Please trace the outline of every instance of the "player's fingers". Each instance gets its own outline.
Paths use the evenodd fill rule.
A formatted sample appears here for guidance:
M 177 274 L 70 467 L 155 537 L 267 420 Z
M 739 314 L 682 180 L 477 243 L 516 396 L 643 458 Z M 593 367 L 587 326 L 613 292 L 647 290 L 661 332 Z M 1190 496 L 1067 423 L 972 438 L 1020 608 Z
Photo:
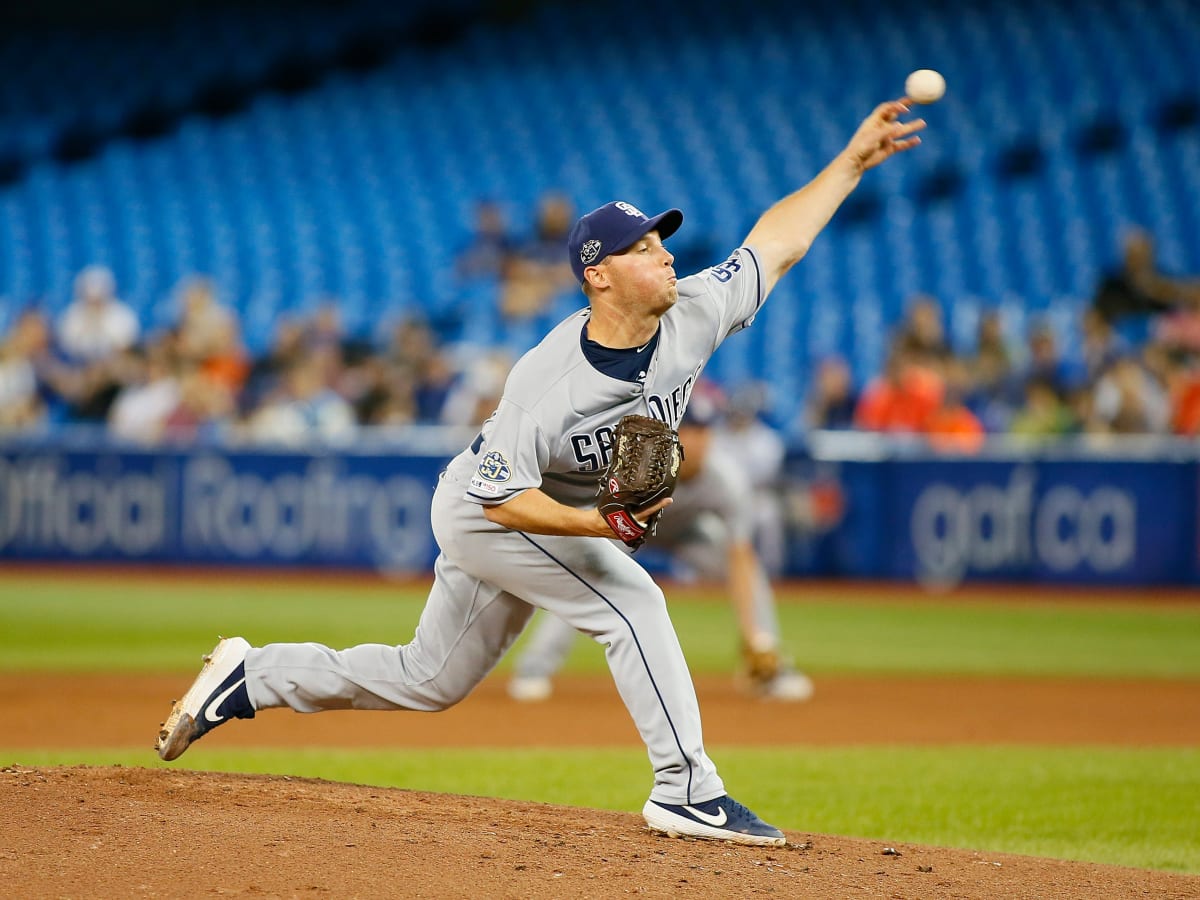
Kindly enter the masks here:
M 900 152 L 911 149 L 921 143 L 921 138 L 918 136 L 914 136 L 904 140 L 897 140 L 892 142 L 892 147 L 898 152 Z
M 636 510 L 634 514 L 638 520 L 644 522 L 673 503 L 673 498 L 667 497 L 651 505 L 641 509 Z
M 925 119 L 917 119 L 903 123 L 898 123 L 890 130 L 889 135 L 894 138 L 902 138 L 924 129 L 927 124 Z

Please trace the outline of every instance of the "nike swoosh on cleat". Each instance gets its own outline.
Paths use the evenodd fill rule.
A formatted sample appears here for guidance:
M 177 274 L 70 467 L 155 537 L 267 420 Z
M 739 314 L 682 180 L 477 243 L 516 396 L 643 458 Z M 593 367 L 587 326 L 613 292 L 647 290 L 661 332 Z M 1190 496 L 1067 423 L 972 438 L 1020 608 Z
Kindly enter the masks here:
M 705 813 L 690 806 L 685 806 L 681 807 L 701 821 L 707 824 L 717 827 L 725 825 L 727 821 L 727 815 L 723 807 L 718 807 L 719 811 L 719 816 Z
M 214 724 L 224 721 L 221 717 L 215 715 L 215 711 L 219 708 L 220 704 L 226 699 L 245 682 L 245 678 L 243 678 L 217 696 L 208 704 L 204 712 L 204 716 L 206 720 Z

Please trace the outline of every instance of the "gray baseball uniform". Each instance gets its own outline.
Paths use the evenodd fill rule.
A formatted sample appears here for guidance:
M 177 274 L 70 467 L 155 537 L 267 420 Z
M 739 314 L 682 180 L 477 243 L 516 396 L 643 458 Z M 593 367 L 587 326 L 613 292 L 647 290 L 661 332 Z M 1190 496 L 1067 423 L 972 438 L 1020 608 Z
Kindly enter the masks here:
M 734 459 L 714 447 L 708 450 L 703 466 L 694 478 L 679 483 L 670 509 L 660 518 L 656 532 L 646 546 L 663 549 L 682 560 L 704 579 L 713 581 L 726 579 L 728 567 L 728 547 L 732 541 L 750 539 L 753 526 L 750 480 Z M 551 677 L 562 667 L 579 633 L 563 620 L 548 614 L 542 614 L 515 667 L 516 676 L 523 678 Z M 780 633 L 773 592 L 765 572 L 759 566 L 755 577 L 753 610 L 757 633 L 769 634 L 779 644 Z
M 646 744 L 656 778 L 650 799 L 669 804 L 699 804 L 725 794 L 721 779 L 704 751 L 699 709 L 691 678 L 660 590 L 645 570 L 614 541 L 601 538 L 547 536 L 510 530 L 487 520 L 481 506 L 500 504 L 533 487 L 561 503 L 580 508 L 594 506 L 598 476 L 609 461 L 612 433 L 622 415 L 638 412 L 677 426 L 703 366 L 726 337 L 750 324 L 764 297 L 756 254 L 743 247 L 722 264 L 678 281 L 678 301 L 661 319 L 655 342 L 626 354 L 644 353 L 644 366 L 626 380 L 601 371 L 595 346 L 586 341 L 587 309 L 566 319 L 513 367 L 497 410 L 472 446 L 454 459 L 442 475 L 432 503 L 432 525 L 441 552 L 435 564 L 435 582 L 411 643 L 402 646 L 362 645 L 338 652 L 317 644 L 273 644 L 249 651 L 245 658 L 246 687 L 255 708 L 288 707 L 305 713 L 334 708 L 442 710 L 461 700 L 491 671 L 539 606 L 603 644 L 614 681 Z

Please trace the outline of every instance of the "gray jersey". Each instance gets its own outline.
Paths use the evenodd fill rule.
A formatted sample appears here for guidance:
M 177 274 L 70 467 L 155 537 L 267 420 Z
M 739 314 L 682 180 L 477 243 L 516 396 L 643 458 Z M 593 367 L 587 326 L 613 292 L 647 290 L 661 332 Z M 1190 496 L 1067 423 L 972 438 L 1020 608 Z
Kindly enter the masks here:
M 613 433 L 620 418 L 628 413 L 644 414 L 677 427 L 698 376 L 714 351 L 728 336 L 750 325 L 763 300 L 759 264 L 752 250 L 743 246 L 722 264 L 678 281 L 678 302 L 661 318 L 657 348 L 641 382 L 622 381 L 598 371 L 584 355 L 581 339 L 590 314 L 587 309 L 566 319 L 516 364 L 509 376 L 498 409 L 485 424 L 480 439 L 451 462 L 448 474 L 469 486 L 465 498 L 484 505 L 501 504 L 529 488 L 539 488 L 560 503 L 581 508 L 594 504 L 597 479 L 609 461 Z
M 582 342 L 587 313 L 570 316 L 518 362 L 509 376 L 499 407 L 473 445 L 449 464 L 434 496 L 431 517 L 439 549 L 434 584 L 411 643 L 401 646 L 366 644 L 340 651 L 314 644 L 273 644 L 246 652 L 246 688 L 255 709 L 284 706 L 306 712 L 343 707 L 439 711 L 458 702 L 493 669 L 539 607 L 603 645 L 616 686 L 646 744 L 655 775 L 651 800 L 669 804 L 702 803 L 725 794 L 723 782 L 704 749 L 699 709 L 688 668 L 660 588 L 618 540 L 599 537 L 549 536 L 510 530 L 485 518 L 485 506 L 503 503 L 526 489 L 539 488 L 560 502 L 582 508 L 594 504 L 596 483 L 608 460 L 612 432 L 623 414 L 636 411 L 677 426 L 701 369 L 724 338 L 749 324 L 762 301 L 762 284 L 755 254 L 743 247 L 720 266 L 678 281 L 679 301 L 661 320 L 655 347 L 646 347 L 646 371 L 633 382 L 604 375 L 585 355 Z

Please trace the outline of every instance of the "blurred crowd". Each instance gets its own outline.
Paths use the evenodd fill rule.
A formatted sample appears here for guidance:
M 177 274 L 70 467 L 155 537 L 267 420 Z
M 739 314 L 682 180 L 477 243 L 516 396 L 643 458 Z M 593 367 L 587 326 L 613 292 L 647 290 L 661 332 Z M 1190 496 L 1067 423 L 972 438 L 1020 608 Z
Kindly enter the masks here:
M 255 357 L 248 354 L 236 313 L 219 299 L 211 281 L 199 276 L 187 279 L 176 290 L 177 318 L 172 327 L 146 334 L 134 313 L 119 297 L 111 271 L 93 265 L 76 277 L 74 299 L 54 322 L 38 307 L 23 310 L 0 342 L 0 431 L 30 430 L 74 423 L 104 424 L 113 438 L 145 445 L 209 443 L 299 445 L 316 441 L 336 445 L 350 442 L 362 426 L 476 425 L 492 411 L 512 361 L 500 354 L 475 354 L 458 362 L 439 343 L 429 326 L 418 320 L 398 321 L 380 345 L 345 334 L 336 302 L 320 304 L 310 315 L 281 318 L 267 351 Z
M 997 310 L 981 315 L 973 348 L 957 349 L 946 338 L 942 304 L 930 295 L 913 298 L 891 341 L 883 371 L 860 388 L 853 383 L 850 367 L 839 357 L 820 361 L 804 415 L 806 429 L 854 429 L 921 436 L 936 448 L 956 452 L 975 452 L 989 434 L 1008 434 L 1035 440 L 1078 434 L 1144 434 L 1200 436 L 1200 279 L 1173 277 L 1158 270 L 1152 237 L 1140 229 L 1127 236 L 1121 265 L 1102 279 L 1091 302 L 1080 314 L 1081 346 L 1066 348 L 1049 319 L 1035 319 L 1020 342 L 1010 342 L 1008 325 Z
M 0 340 L 0 433 L 38 430 L 71 423 L 102 424 L 114 438 L 146 445 L 348 443 L 366 426 L 401 429 L 414 425 L 477 426 L 494 408 L 516 350 L 459 348 L 438 329 L 417 318 L 397 321 L 375 340 L 345 333 L 335 299 L 319 304 L 308 314 L 281 318 L 264 353 L 248 352 L 237 315 L 204 276 L 188 277 L 175 289 L 172 326 L 147 333 L 106 267 L 90 266 L 76 276 L 72 301 L 53 319 L 37 305 L 16 314 Z M 999 311 L 981 315 L 974 347 L 954 348 L 946 338 L 941 302 L 930 296 L 915 297 L 893 335 L 883 372 L 857 386 L 844 359 L 820 360 L 805 404 L 794 411 L 770 410 L 778 430 L 853 429 L 919 436 L 941 450 L 972 453 L 990 433 L 1044 439 L 1079 433 L 1200 435 L 1200 280 L 1168 276 L 1157 269 L 1152 238 L 1140 230 L 1128 236 L 1122 265 L 1102 280 L 1080 323 L 1083 344 L 1064 353 L 1063 338 L 1047 320 L 1035 321 L 1015 343 Z M 480 203 L 476 236 L 459 254 L 458 281 L 494 279 L 503 322 L 557 313 L 556 304 L 583 305 L 562 250 L 574 212 L 564 197 L 545 197 L 528 240 L 514 240 L 497 204 Z M 761 394 L 751 403 L 744 396 L 730 408 L 746 410 L 761 423 L 769 403 Z M 702 264 L 683 259 L 679 271 L 692 271 Z

